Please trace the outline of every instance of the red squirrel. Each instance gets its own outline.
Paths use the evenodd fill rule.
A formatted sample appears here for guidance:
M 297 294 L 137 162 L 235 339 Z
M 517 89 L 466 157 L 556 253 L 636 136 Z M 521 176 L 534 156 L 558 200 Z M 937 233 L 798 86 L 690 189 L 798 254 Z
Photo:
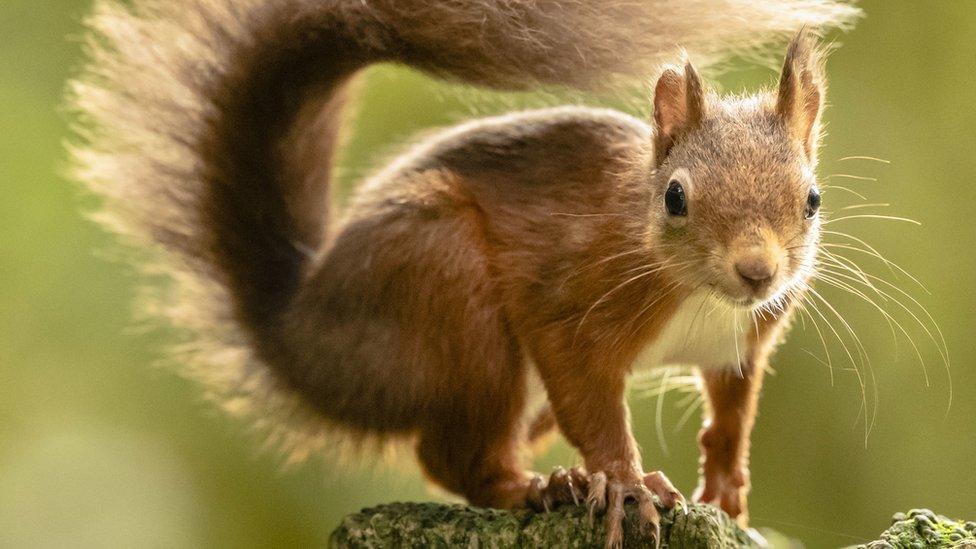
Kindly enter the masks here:
M 79 178 L 106 201 L 100 219 L 145 254 L 146 271 L 168 279 L 151 309 L 187 334 L 180 361 L 228 411 L 253 417 L 299 457 L 327 445 L 333 433 L 414 443 L 422 471 L 432 482 L 479 505 L 513 509 L 585 502 L 605 517 L 609 546 L 620 545 L 624 500 L 638 501 L 642 531 L 657 537 L 659 516 L 653 500 L 668 508 L 685 500 L 661 471 L 647 472 L 632 432 L 624 387 L 634 364 L 698 366 L 708 406 L 701 437 L 703 479 L 695 499 L 713 503 L 745 522 L 749 443 L 764 367 L 813 268 L 820 227 L 816 167 L 825 85 L 821 50 L 810 32 L 797 33 L 788 48 L 777 90 L 726 98 L 710 91 L 691 63 L 664 69 L 653 88 L 653 119 L 646 121 L 612 110 L 572 106 L 533 110 L 467 122 L 423 139 L 361 185 L 345 212 L 331 211 L 329 187 L 348 82 L 362 69 L 376 62 L 396 62 L 442 77 L 497 89 L 527 90 L 554 85 L 591 90 L 650 75 L 679 46 L 703 58 L 753 48 L 802 28 L 845 25 L 858 10 L 836 0 L 745 1 L 425 0 L 137 0 L 130 7 L 102 0 L 91 18 L 90 65 L 72 88 L 84 139 L 75 149 Z M 583 467 L 542 477 L 527 470 L 522 454 L 532 436 L 556 427 L 582 456 Z M 550 413 L 529 409 L 535 379 L 540 380 Z

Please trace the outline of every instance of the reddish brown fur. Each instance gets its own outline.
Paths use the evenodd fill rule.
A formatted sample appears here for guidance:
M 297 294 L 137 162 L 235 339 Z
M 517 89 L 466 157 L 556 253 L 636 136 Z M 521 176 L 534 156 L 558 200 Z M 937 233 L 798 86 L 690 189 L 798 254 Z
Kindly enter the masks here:
M 185 9 L 138 1 L 135 14 L 112 4 L 101 4 L 91 76 L 76 86 L 77 104 L 97 125 L 90 145 L 77 150 L 82 177 L 109 200 L 112 227 L 161 253 L 175 284 L 175 302 L 160 311 L 199 337 L 196 375 L 234 411 L 263 405 L 286 419 L 369 435 L 416 437 L 419 461 L 432 481 L 478 504 L 507 507 L 570 501 L 547 488 L 544 495 L 520 459 L 529 437 L 523 419 L 531 368 L 540 374 L 558 427 L 584 458 L 592 505 L 607 510 L 610 544 L 618 542 L 624 497 L 639 499 L 643 526 L 651 528 L 657 518 L 650 492 L 670 506 L 681 498 L 660 472 L 645 475 L 625 400 L 625 381 L 634 361 L 696 289 L 725 285 L 711 262 L 679 268 L 675 260 L 721 249 L 731 259 L 745 246 L 781 246 L 801 236 L 805 253 L 816 240 L 816 225 L 798 219 L 815 159 L 815 128 L 823 93 L 816 53 L 800 38 L 791 49 L 778 99 L 724 101 L 707 93 L 693 67 L 665 72 L 657 87 L 655 127 L 614 111 L 566 107 L 472 122 L 422 142 L 364 185 L 343 217 L 329 224 L 328 187 L 344 87 L 357 71 L 375 61 L 395 61 L 475 83 L 523 89 L 541 82 L 593 87 L 614 73 L 638 70 L 665 45 L 686 40 L 710 53 L 734 38 L 747 46 L 802 22 L 840 23 L 856 12 L 829 0 L 807 0 L 804 21 L 776 2 L 666 3 L 597 3 L 557 0 L 524 6 L 485 0 L 457 3 L 267 0 L 225 5 L 207 0 L 186 0 Z M 744 467 L 761 374 L 773 336 L 752 340 L 742 380 L 706 373 L 712 426 L 705 436 L 705 494 Z M 679 226 L 663 213 L 662 195 L 676 168 L 691 170 L 699 181 L 690 223 Z M 782 269 L 799 281 L 810 254 L 790 253 Z M 768 314 L 763 334 L 775 334 L 786 309 Z M 765 15 L 747 26 L 722 10 Z M 719 503 L 735 514 L 744 503 L 721 494 Z M 643 23 L 651 17 L 672 23 L 649 33 Z M 713 16 L 729 27 L 704 29 Z

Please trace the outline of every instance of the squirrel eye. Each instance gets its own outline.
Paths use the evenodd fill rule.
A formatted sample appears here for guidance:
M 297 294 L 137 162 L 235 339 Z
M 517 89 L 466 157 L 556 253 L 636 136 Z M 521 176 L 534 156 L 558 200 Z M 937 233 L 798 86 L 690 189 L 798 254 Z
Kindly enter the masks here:
M 820 191 L 815 187 L 810 189 L 807 199 L 805 214 L 805 219 L 812 219 L 819 209 L 822 201 Z
M 683 187 L 679 182 L 672 180 L 669 184 L 668 188 L 665 194 L 665 204 L 668 214 L 672 216 L 687 216 L 687 206 L 685 193 Z

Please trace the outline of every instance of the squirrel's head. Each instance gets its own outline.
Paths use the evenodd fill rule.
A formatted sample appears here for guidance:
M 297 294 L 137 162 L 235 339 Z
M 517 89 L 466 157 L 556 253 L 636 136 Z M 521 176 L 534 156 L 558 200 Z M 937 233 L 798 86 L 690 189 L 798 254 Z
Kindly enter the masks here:
M 683 280 L 690 280 L 697 287 L 709 288 L 738 306 L 757 307 L 786 294 L 791 288 L 805 280 L 811 272 L 820 232 L 819 208 L 820 198 L 815 172 L 820 119 L 825 93 L 821 51 L 803 32 L 789 46 L 777 91 L 752 96 L 723 98 L 707 92 L 692 64 L 665 71 L 656 83 L 654 101 L 654 154 L 652 224 L 651 239 Z

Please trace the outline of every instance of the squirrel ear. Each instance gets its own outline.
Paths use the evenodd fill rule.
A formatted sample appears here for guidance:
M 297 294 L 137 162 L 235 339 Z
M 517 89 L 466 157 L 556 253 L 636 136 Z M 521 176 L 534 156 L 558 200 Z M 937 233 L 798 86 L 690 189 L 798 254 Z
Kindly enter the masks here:
M 776 107 L 776 113 L 781 116 L 792 136 L 801 142 L 810 162 L 816 162 L 816 151 L 820 136 L 820 119 L 826 92 L 826 84 L 823 66 L 824 57 L 823 52 L 816 44 L 814 39 L 805 29 L 801 29 L 791 42 L 788 48 L 779 84 Z
M 673 67 L 664 71 L 656 83 L 654 94 L 654 150 L 656 165 L 660 165 L 676 141 L 684 134 L 699 124 L 704 116 L 706 108 L 705 95 L 700 76 L 689 61 L 684 67 L 683 74 Z

